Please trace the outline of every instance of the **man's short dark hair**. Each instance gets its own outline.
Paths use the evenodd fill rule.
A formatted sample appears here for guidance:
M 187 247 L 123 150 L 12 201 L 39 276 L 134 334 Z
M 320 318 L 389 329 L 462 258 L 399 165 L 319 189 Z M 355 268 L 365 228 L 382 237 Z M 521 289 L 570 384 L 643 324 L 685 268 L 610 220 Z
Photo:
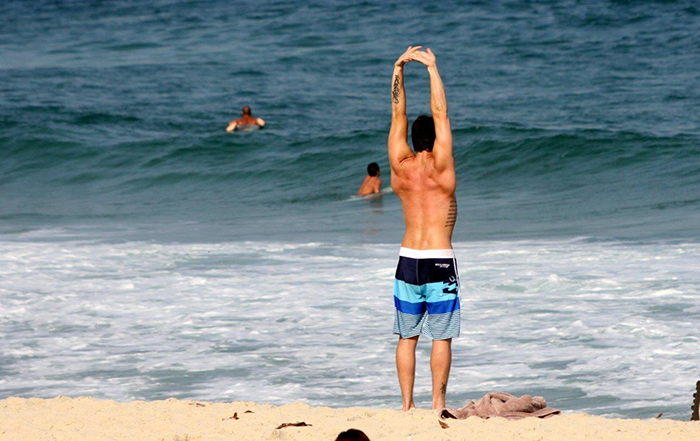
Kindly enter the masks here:
M 349 429 L 348 431 L 342 432 L 337 436 L 336 441 L 370 441 L 366 434 L 364 434 L 361 430 L 355 429 Z
M 373 177 L 378 175 L 376 174 L 378 174 L 380 170 L 379 165 L 375 162 L 368 164 L 367 171 L 368 175 Z
M 425 115 L 421 115 L 412 123 L 411 135 L 414 152 L 428 151 L 432 151 L 435 140 L 435 130 L 433 118 Z
M 251 112 L 251 108 L 249 106 L 245 106 L 242 110 L 243 115 L 247 115 L 250 116 L 252 111 Z

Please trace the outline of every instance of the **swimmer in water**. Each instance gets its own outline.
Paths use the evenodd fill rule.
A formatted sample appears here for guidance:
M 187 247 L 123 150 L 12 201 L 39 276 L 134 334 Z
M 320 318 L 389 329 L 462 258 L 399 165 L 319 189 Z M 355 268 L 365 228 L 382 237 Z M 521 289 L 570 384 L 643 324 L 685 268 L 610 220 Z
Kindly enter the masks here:
M 232 121 L 227 125 L 226 131 L 230 133 L 237 129 L 241 129 L 241 126 L 257 126 L 258 129 L 262 129 L 265 125 L 265 121 L 261 118 L 257 118 L 252 116 L 251 108 L 249 106 L 245 106 L 242 110 L 242 117 L 238 119 Z
M 358 192 L 358 196 L 365 196 L 371 194 L 380 193 L 380 189 L 382 182 L 380 178 L 380 169 L 377 163 L 375 162 L 368 165 L 367 170 L 368 175 L 365 178 Z

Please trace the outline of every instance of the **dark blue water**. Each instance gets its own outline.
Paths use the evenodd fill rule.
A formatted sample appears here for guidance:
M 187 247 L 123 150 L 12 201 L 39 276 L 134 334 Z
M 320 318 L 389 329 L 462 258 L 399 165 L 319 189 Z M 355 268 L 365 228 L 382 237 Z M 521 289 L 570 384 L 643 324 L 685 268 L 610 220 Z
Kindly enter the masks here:
M 386 187 L 390 183 L 385 148 L 390 115 L 390 79 L 393 62 L 408 45 L 424 44 L 434 49 L 445 82 L 455 138 L 460 216 L 455 240 L 585 236 L 624 239 L 700 238 L 700 7 L 693 1 L 661 2 L 575 1 L 539 2 L 365 2 L 350 6 L 344 2 L 187 2 L 11 1 L 0 5 L 0 231 L 9 234 L 56 227 L 71 234 L 162 240 L 331 240 L 343 242 L 399 242 L 403 223 L 397 198 L 390 193 L 377 203 L 349 200 L 361 182 L 367 162 L 379 162 Z M 422 65 L 407 66 L 408 118 L 429 112 L 428 77 Z M 269 123 L 264 132 L 227 134 L 223 128 L 246 104 Z

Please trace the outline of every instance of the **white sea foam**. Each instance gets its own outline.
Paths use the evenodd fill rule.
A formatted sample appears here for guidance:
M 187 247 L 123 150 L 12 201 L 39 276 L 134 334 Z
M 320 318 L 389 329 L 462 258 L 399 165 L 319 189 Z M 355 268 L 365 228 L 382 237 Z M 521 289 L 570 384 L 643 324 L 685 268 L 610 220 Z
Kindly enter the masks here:
M 391 335 L 393 318 L 392 281 L 399 245 L 346 245 L 249 242 L 208 244 L 106 243 L 79 241 L 40 241 L 25 236 L 25 240 L 0 242 L 0 330 L 2 334 L 0 394 L 25 396 L 88 395 L 118 399 L 158 399 L 172 396 L 216 400 L 249 400 L 277 403 L 299 400 L 319 405 L 396 406 L 399 400 L 393 357 L 396 338 Z M 594 243 L 578 240 L 462 243 L 455 246 L 462 284 L 463 334 L 454 343 L 454 359 L 448 402 L 457 406 L 492 389 L 544 395 L 554 406 L 597 414 L 650 417 L 660 413 L 685 419 L 698 373 L 697 323 L 700 316 L 700 244 L 658 244 Z M 429 343 L 419 343 L 416 392 L 419 405 L 427 406 L 430 394 Z

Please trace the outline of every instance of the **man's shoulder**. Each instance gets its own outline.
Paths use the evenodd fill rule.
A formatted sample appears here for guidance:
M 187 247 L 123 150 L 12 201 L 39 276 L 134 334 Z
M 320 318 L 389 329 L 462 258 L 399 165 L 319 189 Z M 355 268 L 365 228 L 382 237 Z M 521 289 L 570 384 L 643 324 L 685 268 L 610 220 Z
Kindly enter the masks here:
M 446 164 L 439 164 L 434 156 L 430 156 L 428 162 L 430 166 L 427 171 L 431 174 L 436 175 L 442 175 L 446 173 L 455 173 L 455 165 L 454 160 Z
M 404 169 L 413 168 L 416 163 L 416 159 L 415 155 L 411 155 L 401 159 L 396 165 L 396 169 Z
M 418 173 L 425 176 L 430 176 L 435 174 L 440 173 L 437 168 L 435 159 L 432 155 L 427 158 L 427 161 L 423 162 L 418 160 L 416 156 L 407 157 L 399 164 L 401 169 L 407 172 Z M 454 171 L 454 166 L 452 168 Z
M 455 173 L 455 168 L 451 167 L 443 170 L 437 168 L 432 160 L 428 162 L 427 166 L 414 160 L 415 161 L 409 161 L 404 165 L 394 170 L 392 168 L 392 176 L 396 176 L 399 180 L 415 182 L 423 181 L 427 182 L 432 181 L 439 183 L 441 185 L 450 184 L 450 182 L 454 181 Z

